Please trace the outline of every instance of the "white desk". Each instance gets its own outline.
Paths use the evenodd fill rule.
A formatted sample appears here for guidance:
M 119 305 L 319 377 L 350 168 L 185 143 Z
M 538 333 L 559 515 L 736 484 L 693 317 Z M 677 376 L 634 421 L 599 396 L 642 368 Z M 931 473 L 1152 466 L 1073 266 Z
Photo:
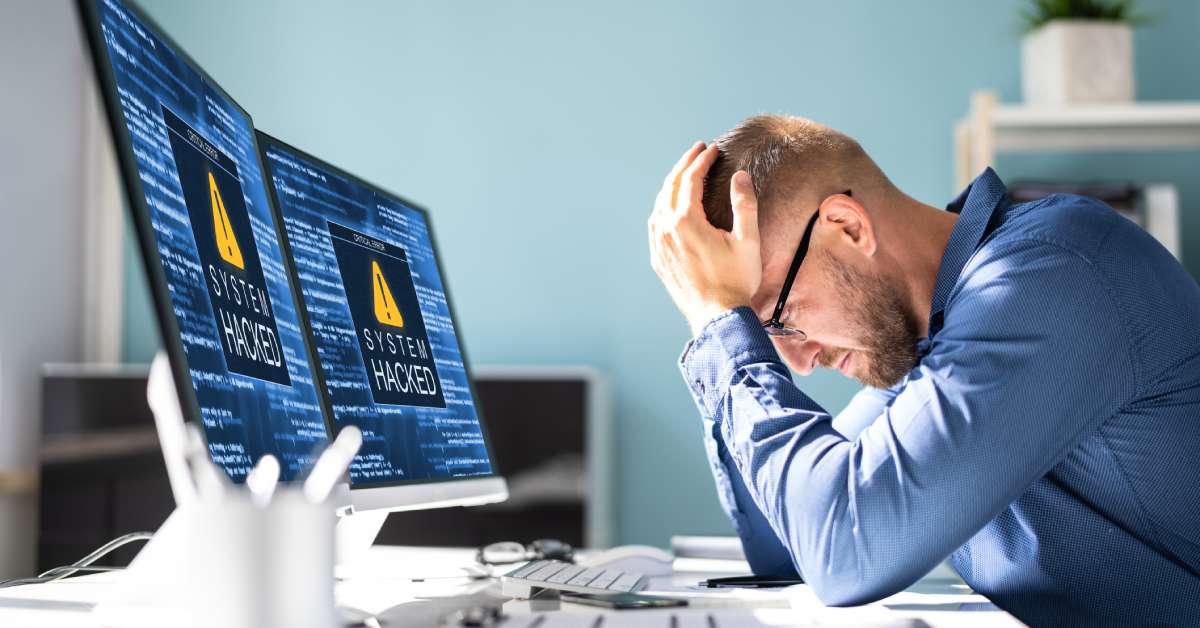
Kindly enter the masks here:
M 803 585 L 780 592 L 744 591 L 740 600 L 707 597 L 693 602 L 710 610 L 718 620 L 730 613 L 753 614 L 756 619 L 769 626 L 883 625 L 889 620 L 918 619 L 935 628 L 966 625 L 975 628 L 1022 626 L 1016 619 L 990 605 L 985 598 L 950 580 L 927 578 L 901 593 L 871 605 L 846 609 L 825 608 Z M 447 613 L 464 598 L 460 597 L 432 610 L 429 598 L 467 596 L 477 602 L 495 601 L 500 586 L 493 580 L 470 580 L 461 577 L 462 567 L 473 563 L 474 549 L 375 546 L 364 562 L 337 584 L 338 603 L 379 615 L 384 626 L 432 625 L 420 618 Z M 121 574 L 107 572 L 46 584 L 0 589 L 0 626 L 42 628 L 99 626 L 89 612 Z M 553 611 L 558 619 L 575 618 L 579 625 L 592 625 L 597 614 L 617 613 L 620 621 L 605 621 L 605 627 L 641 624 L 672 611 L 607 611 L 551 599 L 504 601 L 504 611 L 510 618 L 506 625 L 521 628 L 527 625 L 522 616 Z M 687 564 L 679 560 L 675 574 L 651 579 L 650 589 L 682 589 L 700 580 L 738 567 L 738 563 Z M 542 627 L 549 628 L 557 623 L 543 620 Z M 426 578 L 426 582 L 411 582 L 414 577 Z M 707 571 L 680 571 L 697 567 Z M 744 604 L 753 604 L 753 610 L 745 610 Z M 706 615 L 693 618 L 705 623 Z M 168 617 L 162 625 L 171 625 Z

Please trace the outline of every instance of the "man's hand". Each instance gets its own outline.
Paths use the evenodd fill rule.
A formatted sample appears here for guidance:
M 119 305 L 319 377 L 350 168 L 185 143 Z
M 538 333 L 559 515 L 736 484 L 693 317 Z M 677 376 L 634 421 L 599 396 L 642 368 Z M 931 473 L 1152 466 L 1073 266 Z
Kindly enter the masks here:
M 651 264 L 696 335 L 707 322 L 725 311 L 748 304 L 761 283 L 761 263 L 757 216 L 757 201 L 749 174 L 741 170 L 732 177 L 730 191 L 733 213 L 732 233 L 719 229 L 709 223 L 702 205 L 704 179 L 718 152 L 715 146 L 706 147 L 698 141 L 678 162 L 665 180 L 648 223 Z

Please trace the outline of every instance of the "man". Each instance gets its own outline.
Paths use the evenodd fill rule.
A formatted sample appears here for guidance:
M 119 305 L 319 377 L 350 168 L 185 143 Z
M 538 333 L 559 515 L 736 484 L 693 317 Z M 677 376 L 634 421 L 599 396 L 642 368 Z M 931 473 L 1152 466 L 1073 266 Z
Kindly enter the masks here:
M 695 335 L 681 358 L 681 369 L 705 420 L 705 439 L 719 493 L 756 573 L 799 573 L 826 604 L 866 604 L 907 587 L 947 557 L 968 585 L 1030 624 L 1200 625 L 1200 289 L 1179 263 L 1144 231 L 1093 199 L 1063 194 L 1017 206 L 993 170 L 982 173 L 945 211 L 918 202 L 896 188 L 854 139 L 799 117 L 761 116 L 748 119 L 707 147 L 699 142 L 683 156 L 666 179 L 648 224 L 652 264 Z M 805 376 L 818 366 L 838 369 L 868 385 L 834 418 L 794 385 L 787 367 Z

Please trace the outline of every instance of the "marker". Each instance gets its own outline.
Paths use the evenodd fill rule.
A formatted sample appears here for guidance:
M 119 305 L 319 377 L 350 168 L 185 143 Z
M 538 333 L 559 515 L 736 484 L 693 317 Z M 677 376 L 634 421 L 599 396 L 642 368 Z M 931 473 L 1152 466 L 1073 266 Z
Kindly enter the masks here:
M 186 458 L 196 485 L 198 495 L 202 498 L 219 498 L 225 491 L 229 484 L 227 476 L 210 461 L 204 438 L 196 424 L 187 424 L 187 437 Z
M 321 454 L 304 483 L 303 492 L 306 498 L 313 504 L 323 503 L 332 491 L 337 482 L 348 468 L 362 443 L 362 433 L 357 427 L 350 425 L 343 427 L 334 441 Z
M 281 468 L 277 458 L 270 454 L 265 454 L 246 478 L 246 485 L 250 492 L 254 504 L 259 507 L 264 507 L 269 503 L 278 483 Z

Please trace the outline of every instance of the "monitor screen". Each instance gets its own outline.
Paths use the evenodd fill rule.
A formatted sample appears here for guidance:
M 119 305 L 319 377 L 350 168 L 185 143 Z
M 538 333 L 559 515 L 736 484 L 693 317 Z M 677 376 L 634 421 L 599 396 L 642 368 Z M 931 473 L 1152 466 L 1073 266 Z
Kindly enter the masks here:
M 131 206 L 161 320 L 163 334 L 178 378 L 190 379 L 191 391 L 180 391 L 186 418 L 202 422 L 212 459 L 235 481 L 241 481 L 264 453 L 280 458 L 282 480 L 292 479 L 304 468 L 316 446 L 326 440 L 326 424 L 279 239 L 280 231 L 270 208 L 251 118 L 140 11 L 118 0 L 84 2 L 89 32 L 130 193 Z
M 259 139 L 296 273 L 307 320 L 334 422 L 359 426 L 365 438 L 361 451 L 350 468 L 351 488 L 495 475 L 488 442 L 472 393 L 469 373 L 431 235 L 427 214 L 416 206 L 261 133 Z

